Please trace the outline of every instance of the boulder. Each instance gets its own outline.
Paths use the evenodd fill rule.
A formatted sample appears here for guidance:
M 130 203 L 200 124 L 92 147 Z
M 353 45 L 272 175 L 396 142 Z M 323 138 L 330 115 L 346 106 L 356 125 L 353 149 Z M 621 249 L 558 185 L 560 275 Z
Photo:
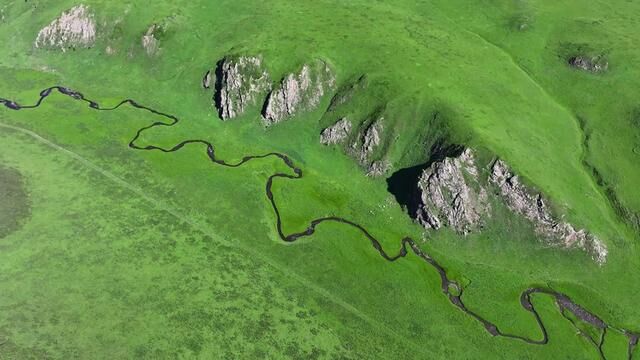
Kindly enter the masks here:
M 264 123 L 268 126 L 278 123 L 293 116 L 298 113 L 315 109 L 319 104 L 321 99 L 327 90 L 335 87 L 335 78 L 332 71 L 324 61 L 318 60 L 309 65 L 305 64 L 297 74 L 288 74 L 273 91 L 269 94 L 264 107 L 263 114 Z
M 89 7 L 81 4 L 74 7 L 64 12 L 47 26 L 40 30 L 34 44 L 36 48 L 59 49 L 63 51 L 72 48 L 86 48 L 90 47 L 95 43 L 96 35 L 96 24 L 94 20 L 94 16 L 90 11 Z
M 271 86 L 271 81 L 268 72 L 263 68 L 262 59 L 259 57 L 247 56 L 227 56 L 223 60 L 219 61 L 215 70 L 216 71 L 209 70 L 205 75 L 203 79 L 203 87 L 208 90 L 211 86 L 212 75 L 215 71 L 216 81 L 213 99 L 221 119 L 224 120 L 232 119 L 243 114 L 248 107 L 257 105 L 259 100 L 268 92 Z

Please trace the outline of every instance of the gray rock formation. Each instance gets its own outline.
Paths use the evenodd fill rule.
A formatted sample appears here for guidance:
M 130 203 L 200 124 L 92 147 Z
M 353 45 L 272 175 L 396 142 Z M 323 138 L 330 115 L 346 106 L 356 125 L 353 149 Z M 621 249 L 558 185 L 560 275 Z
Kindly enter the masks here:
M 348 137 L 352 129 L 352 125 L 350 121 L 346 118 L 342 118 L 333 125 L 324 129 L 320 135 L 320 143 L 324 145 L 332 145 L 344 142 Z
M 520 182 L 518 176 L 513 174 L 507 164 L 498 159 L 493 166 L 489 180 L 499 188 L 501 196 L 509 209 L 533 223 L 536 233 L 545 239 L 549 245 L 558 246 L 566 248 L 577 248 L 588 252 L 597 263 L 602 264 L 606 262 L 607 252 L 606 245 L 596 237 L 584 230 L 576 230 L 571 224 L 556 220 L 546 205 L 546 201 L 541 194 L 532 192 Z
M 247 107 L 257 105 L 257 101 L 270 90 L 271 84 L 270 78 L 268 72 L 263 68 L 262 59 L 258 57 L 242 56 L 229 56 L 218 62 L 215 72 L 217 76 L 214 97 L 214 103 L 222 120 L 226 120 L 234 118 L 244 113 Z M 211 88 L 211 76 L 213 72 L 209 70 L 203 80 L 203 87 L 207 88 Z
M 361 133 L 359 138 L 351 145 L 351 149 L 354 151 L 356 156 L 361 164 L 367 164 L 372 154 L 381 142 L 381 138 L 384 128 L 383 124 L 384 118 L 381 117 L 370 123 Z
M 388 172 L 391 167 L 391 163 L 389 161 L 385 160 L 378 160 L 380 161 L 375 161 L 371 163 L 367 171 L 366 175 L 371 177 L 375 177 L 384 175 Z
M 310 65 L 305 64 L 298 74 L 288 74 L 281 82 L 269 95 L 266 102 L 263 113 L 263 117 L 264 123 L 268 126 L 272 125 L 303 111 L 308 111 L 313 109 L 319 105 L 320 101 L 326 90 L 335 86 L 335 78 L 332 71 L 325 62 L 318 60 Z
M 202 87 L 205 89 L 209 89 L 211 86 L 212 74 L 211 70 L 208 70 L 205 74 L 202 80 Z
M 571 58 L 570 58 L 568 62 L 570 66 L 577 69 L 594 73 L 604 72 L 608 70 L 608 63 L 604 57 L 602 56 L 586 57 L 588 56 L 576 56 Z
M 438 229 L 444 226 L 450 227 L 460 234 L 468 234 L 481 228 L 484 220 L 491 216 L 491 207 L 486 186 L 479 179 L 479 173 L 475 163 L 474 154 L 470 149 L 465 149 L 459 156 L 446 158 L 433 164 L 422 173 L 418 185 L 421 196 L 421 202 L 418 207 L 415 219 L 428 229 Z M 606 263 L 607 247 L 600 239 L 584 230 L 578 230 L 571 224 L 556 219 L 548 207 L 545 198 L 539 193 L 531 190 L 519 181 L 519 177 L 513 173 L 505 162 L 497 159 L 491 169 L 488 182 L 498 188 L 498 196 L 513 213 L 522 217 L 531 222 L 537 235 L 549 246 L 580 249 L 586 252 L 599 264 Z
M 384 118 L 380 116 L 372 120 L 366 120 L 358 134 L 347 150 L 348 154 L 358 160 L 360 164 L 366 171 L 366 176 L 380 176 L 385 174 L 391 167 L 391 163 L 385 159 L 375 159 L 380 157 L 380 154 L 376 154 L 376 150 L 382 145 L 382 138 L 384 130 Z
M 39 31 L 34 44 L 36 48 L 60 49 L 64 52 L 68 49 L 82 47 L 86 48 L 90 47 L 95 43 L 96 33 L 96 25 L 93 15 L 87 6 L 83 5 L 78 5 L 64 12 L 56 19 Z
M 418 187 L 421 193 L 421 203 L 418 208 L 417 219 L 423 226 L 429 229 L 438 229 L 444 226 L 450 227 L 460 234 L 467 234 L 481 227 L 484 219 L 490 215 L 490 206 L 486 191 L 478 181 L 478 173 L 473 152 L 469 149 L 465 149 L 458 157 L 448 158 L 434 164 L 423 172 L 418 183 Z
M 158 54 L 160 50 L 160 42 L 157 37 L 157 33 L 161 32 L 162 28 L 156 24 L 152 24 L 148 29 L 142 37 L 142 45 L 146 53 L 150 56 L 154 56 Z

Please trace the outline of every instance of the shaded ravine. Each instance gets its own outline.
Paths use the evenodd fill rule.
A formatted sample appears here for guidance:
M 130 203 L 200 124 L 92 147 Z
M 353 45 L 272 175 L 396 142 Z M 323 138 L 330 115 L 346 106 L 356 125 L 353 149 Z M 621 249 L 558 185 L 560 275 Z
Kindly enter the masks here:
M 437 271 L 441 280 L 441 290 L 454 306 L 483 325 L 486 331 L 491 335 L 518 340 L 530 344 L 543 345 L 548 343 L 549 339 L 546 327 L 531 300 L 533 294 L 545 294 L 554 299 L 562 316 L 569 320 L 578 331 L 577 325 L 565 313 L 570 312 L 578 319 L 600 330 L 602 335 L 597 341 L 584 334 L 587 339 L 597 350 L 601 358 L 605 358 L 602 348 L 608 329 L 618 332 L 628 337 L 628 359 L 632 359 L 634 350 L 640 338 L 640 333 L 610 325 L 572 300 L 567 295 L 549 288 L 537 287 L 528 288 L 521 293 L 520 302 L 523 309 L 531 313 L 535 319 L 541 334 L 539 339 L 501 331 L 496 324 L 486 319 L 466 306 L 462 299 L 463 289 L 457 282 L 448 278 L 446 271 L 436 260 L 422 250 L 413 239 L 406 237 L 402 239 L 399 252 L 394 255 L 386 252 L 379 241 L 363 226 L 347 219 L 334 216 L 319 218 L 311 221 L 307 228 L 301 232 L 284 234 L 281 215 L 273 194 L 272 189 L 274 179 L 281 178 L 293 180 L 303 178 L 303 173 L 286 154 L 275 152 L 245 156 L 239 162 L 230 163 L 216 157 L 214 145 L 206 140 L 192 139 L 183 141 L 169 148 L 165 148 L 153 145 L 141 146 L 135 144 L 143 132 L 155 127 L 172 127 L 180 121 L 177 117 L 140 104 L 131 99 L 125 99 L 112 107 L 104 108 L 94 101 L 85 98 L 82 93 L 60 86 L 54 86 L 41 91 L 39 98 L 34 105 L 23 105 L 11 100 L 0 98 L 0 103 L 14 111 L 38 108 L 54 90 L 61 94 L 86 103 L 90 108 L 100 111 L 112 111 L 126 105 L 146 111 L 163 118 L 168 122 L 157 121 L 139 129 L 127 145 L 134 150 L 160 151 L 166 153 L 175 152 L 190 144 L 205 145 L 209 159 L 215 164 L 232 168 L 239 167 L 252 160 L 273 157 L 279 158 L 293 173 L 274 173 L 267 179 L 265 191 L 276 217 L 276 227 L 281 241 L 292 243 L 301 238 L 313 235 L 319 225 L 325 222 L 332 222 L 344 224 L 359 230 L 383 259 L 392 262 L 405 257 L 411 252 Z

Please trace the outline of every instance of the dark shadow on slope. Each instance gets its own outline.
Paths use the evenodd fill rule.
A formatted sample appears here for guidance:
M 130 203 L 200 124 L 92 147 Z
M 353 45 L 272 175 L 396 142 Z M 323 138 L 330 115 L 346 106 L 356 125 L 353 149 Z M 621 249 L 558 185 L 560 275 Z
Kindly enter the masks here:
M 223 119 L 223 109 L 222 98 L 221 94 L 223 83 L 223 66 L 227 58 L 223 58 L 225 59 L 219 60 L 216 64 L 215 71 L 214 100 L 215 105 L 220 119 Z
M 421 202 L 421 195 L 418 186 L 418 182 L 422 173 L 434 163 L 439 162 L 448 157 L 457 157 L 464 151 L 465 147 L 457 144 L 449 144 L 444 140 L 438 140 L 432 147 L 429 153 L 429 160 L 425 163 L 411 167 L 398 170 L 387 179 L 387 191 L 394 195 L 396 200 L 408 213 L 412 218 L 416 218 L 418 209 Z

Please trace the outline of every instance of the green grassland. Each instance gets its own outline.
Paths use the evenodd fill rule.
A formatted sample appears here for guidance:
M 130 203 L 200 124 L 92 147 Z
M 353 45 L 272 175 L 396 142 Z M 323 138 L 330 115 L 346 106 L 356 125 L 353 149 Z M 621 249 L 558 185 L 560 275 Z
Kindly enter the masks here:
M 36 33 L 75 1 L 0 1 L 0 96 L 26 105 L 35 101 L 41 89 L 57 84 L 76 89 L 107 107 L 127 97 L 182 119 L 175 127 L 145 131 L 138 143 L 170 147 L 186 139 L 203 139 L 215 144 L 217 155 L 226 160 L 275 151 L 287 154 L 305 171 L 303 180 L 276 180 L 273 191 L 281 210 L 285 232 L 302 231 L 311 219 L 335 214 L 363 224 L 393 254 L 404 235 L 429 239 L 420 245 L 465 286 L 465 303 L 506 331 L 540 338 L 534 318 L 519 306 L 519 293 L 531 285 L 545 285 L 564 292 L 613 325 L 640 331 L 638 239 L 640 134 L 636 64 L 640 53 L 632 44 L 640 29 L 634 16 L 640 9 L 634 2 L 454 1 L 165 1 L 149 3 L 88 1 L 98 20 L 98 39 L 94 48 L 63 52 L 33 49 Z M 288 170 L 275 159 L 254 161 L 234 170 L 210 163 L 203 145 L 191 145 L 176 153 L 140 152 L 126 147 L 136 130 L 161 119 L 130 107 L 102 113 L 61 95 L 52 95 L 38 110 L 0 111 L 0 358 L 523 358 L 598 358 L 598 353 L 559 313 L 549 297 L 533 297 L 549 332 L 550 344 L 538 346 L 488 335 L 481 325 L 453 307 L 441 293 L 438 274 L 414 255 L 388 264 L 357 231 L 338 224 L 321 225 L 315 236 L 284 245 L 277 236 L 273 212 L 263 192 L 268 175 Z M 237 120 L 220 122 L 211 104 L 211 94 L 198 86 L 205 71 L 229 53 L 261 54 L 275 80 L 313 58 L 323 58 L 335 69 L 341 87 L 366 74 L 371 91 L 348 112 L 363 115 L 382 107 L 390 125 L 387 152 L 395 170 L 427 161 L 432 140 L 446 134 L 448 141 L 477 147 L 488 160 L 495 154 L 507 160 L 525 179 L 546 193 L 568 220 L 597 234 L 609 247 L 608 263 L 601 268 L 580 252 L 541 247 L 530 228 L 503 209 L 480 234 L 460 238 L 447 230 L 425 236 L 390 195 L 384 178 L 366 178 L 360 166 L 338 148 L 320 146 L 317 134 L 341 114 L 324 113 L 331 97 L 327 96 L 319 109 L 265 130 L 256 107 Z M 607 56 L 609 72 L 594 75 L 569 68 L 565 59 L 576 51 Z M 158 56 L 148 57 L 139 40 L 152 23 L 165 23 Z M 627 339 L 611 332 L 604 348 L 608 358 L 626 358 Z

